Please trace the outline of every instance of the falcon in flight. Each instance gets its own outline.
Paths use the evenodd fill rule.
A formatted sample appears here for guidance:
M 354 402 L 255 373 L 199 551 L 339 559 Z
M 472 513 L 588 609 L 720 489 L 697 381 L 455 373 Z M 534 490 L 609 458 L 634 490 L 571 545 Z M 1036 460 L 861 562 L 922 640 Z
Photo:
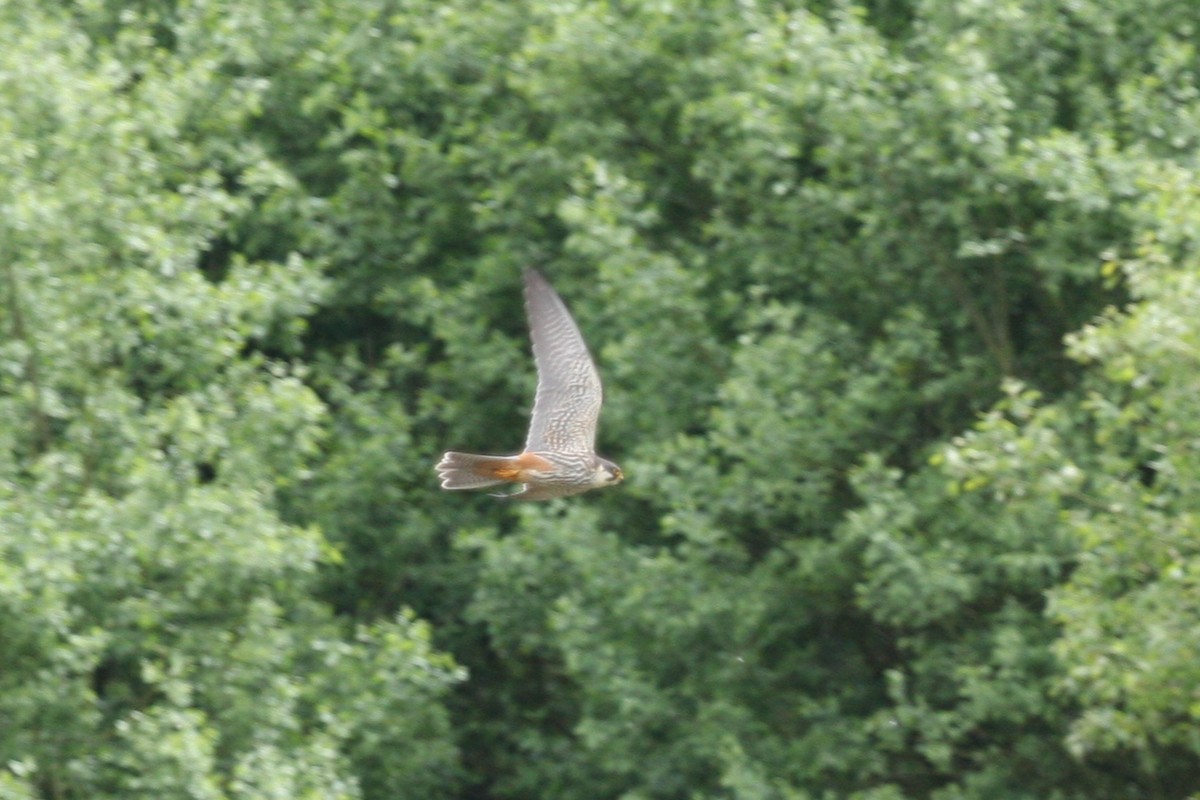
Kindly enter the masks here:
M 444 490 L 482 489 L 506 483 L 521 484 L 517 491 L 496 496 L 527 500 L 540 500 L 577 494 L 621 482 L 624 474 L 616 464 L 595 454 L 596 427 L 602 402 L 601 381 L 579 329 L 561 298 L 539 272 L 529 268 L 523 272 L 526 308 L 538 377 L 534 407 L 524 451 L 512 456 L 479 455 L 447 451 L 436 466 Z

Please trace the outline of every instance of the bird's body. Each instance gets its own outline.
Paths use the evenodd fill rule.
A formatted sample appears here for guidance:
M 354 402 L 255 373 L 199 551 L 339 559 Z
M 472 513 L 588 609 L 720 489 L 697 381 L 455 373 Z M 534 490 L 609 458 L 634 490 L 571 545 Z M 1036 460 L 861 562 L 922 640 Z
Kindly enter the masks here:
M 447 451 L 437 465 L 442 488 L 452 490 L 489 488 L 507 483 L 521 484 L 521 489 L 505 497 L 534 500 L 566 496 L 617 483 L 624 477 L 615 463 L 597 456 L 594 447 L 597 424 L 602 401 L 602 389 L 598 374 L 583 339 L 566 306 L 548 282 L 536 270 L 525 269 L 524 277 L 526 307 L 538 376 L 538 385 L 525 449 L 513 456 L 479 455 Z

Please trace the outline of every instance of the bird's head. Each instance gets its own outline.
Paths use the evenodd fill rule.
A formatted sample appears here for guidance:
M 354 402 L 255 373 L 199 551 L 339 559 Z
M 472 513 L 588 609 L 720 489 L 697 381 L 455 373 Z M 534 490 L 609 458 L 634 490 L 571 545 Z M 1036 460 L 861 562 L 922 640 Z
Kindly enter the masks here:
M 622 470 L 614 462 L 601 458 L 597 458 L 595 473 L 593 478 L 594 484 L 598 487 L 615 485 L 623 481 L 624 477 Z

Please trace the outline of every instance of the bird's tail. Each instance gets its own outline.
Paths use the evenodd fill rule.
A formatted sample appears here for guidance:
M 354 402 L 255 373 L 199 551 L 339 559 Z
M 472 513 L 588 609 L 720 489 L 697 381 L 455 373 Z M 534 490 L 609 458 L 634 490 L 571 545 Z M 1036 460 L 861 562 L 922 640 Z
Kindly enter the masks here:
M 449 490 L 463 490 L 485 488 L 512 481 L 516 478 L 519 468 L 516 457 L 480 455 L 449 451 L 445 453 L 436 468 L 441 480 L 441 488 Z

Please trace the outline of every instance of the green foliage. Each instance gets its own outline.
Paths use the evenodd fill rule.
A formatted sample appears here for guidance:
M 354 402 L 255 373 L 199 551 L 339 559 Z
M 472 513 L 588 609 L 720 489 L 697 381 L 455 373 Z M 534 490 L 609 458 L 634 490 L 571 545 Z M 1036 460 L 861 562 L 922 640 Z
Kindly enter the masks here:
M 1168 785 L 1192 785 L 1176 753 L 1200 756 L 1200 742 L 1193 735 L 1198 708 L 1191 698 L 1200 676 L 1186 652 L 1188 632 L 1195 629 L 1196 515 L 1197 439 L 1200 423 L 1195 366 L 1200 334 L 1193 311 L 1200 292 L 1194 254 L 1196 240 L 1194 170 L 1174 168 L 1154 175 L 1150 219 L 1156 224 L 1143 235 L 1138 254 L 1121 265 L 1139 302 L 1124 312 L 1110 314 L 1071 339 L 1074 354 L 1097 365 L 1098 382 L 1080 403 L 1079 416 L 1089 421 L 1099 466 L 1080 490 L 1098 501 L 1084 505 L 1071 517 L 1071 526 L 1087 550 L 1071 580 L 1054 593 L 1053 613 L 1065 629 L 1056 650 L 1068 666 L 1063 685 L 1085 709 L 1073 726 L 1069 743 L 1078 754 L 1135 753 L 1142 769 Z M 1157 212 L 1166 205 L 1173 210 L 1166 219 Z
M 254 115 L 261 88 L 224 74 L 219 49 L 191 49 L 189 19 L 176 22 L 177 52 L 161 51 L 135 16 L 106 44 L 87 40 L 67 17 L 28 6 L 10 10 L 0 89 L 13 114 L 4 130 L 3 180 L 12 190 L 3 221 L 2 380 L 4 458 L 0 459 L 0 532 L 4 655 L 0 753 L 9 770 L 5 792 L 45 797 L 396 797 L 395 784 L 409 783 L 413 797 L 434 797 L 452 787 L 455 754 L 439 697 L 460 676 L 449 658 L 432 650 L 427 628 L 407 618 L 356 627 L 337 619 L 314 597 L 319 567 L 334 556 L 317 529 L 283 520 L 277 496 L 303 482 L 326 435 L 326 407 L 306 383 L 305 365 L 283 358 L 300 350 L 301 318 L 319 303 L 326 284 L 313 262 L 297 254 L 267 262 L 236 252 L 215 263 L 220 243 L 278 193 L 294 192 L 294 184 L 260 149 L 237 140 Z M 196 117 L 219 96 L 221 113 Z
M 40 3 L 0 3 L 0 545 L 0 797 L 435 797 L 798 800 L 802 798 L 1185 798 L 1199 793 L 1197 622 L 1198 335 L 1195 8 L 1175 2 L 735 3 L 206 0 Z M 607 394 L 598 447 L 627 470 L 625 486 L 568 502 L 522 506 L 437 491 L 430 466 L 445 447 L 502 452 L 520 447 L 534 385 L 518 286 L 522 266 L 542 267 L 569 303 L 600 363 Z

